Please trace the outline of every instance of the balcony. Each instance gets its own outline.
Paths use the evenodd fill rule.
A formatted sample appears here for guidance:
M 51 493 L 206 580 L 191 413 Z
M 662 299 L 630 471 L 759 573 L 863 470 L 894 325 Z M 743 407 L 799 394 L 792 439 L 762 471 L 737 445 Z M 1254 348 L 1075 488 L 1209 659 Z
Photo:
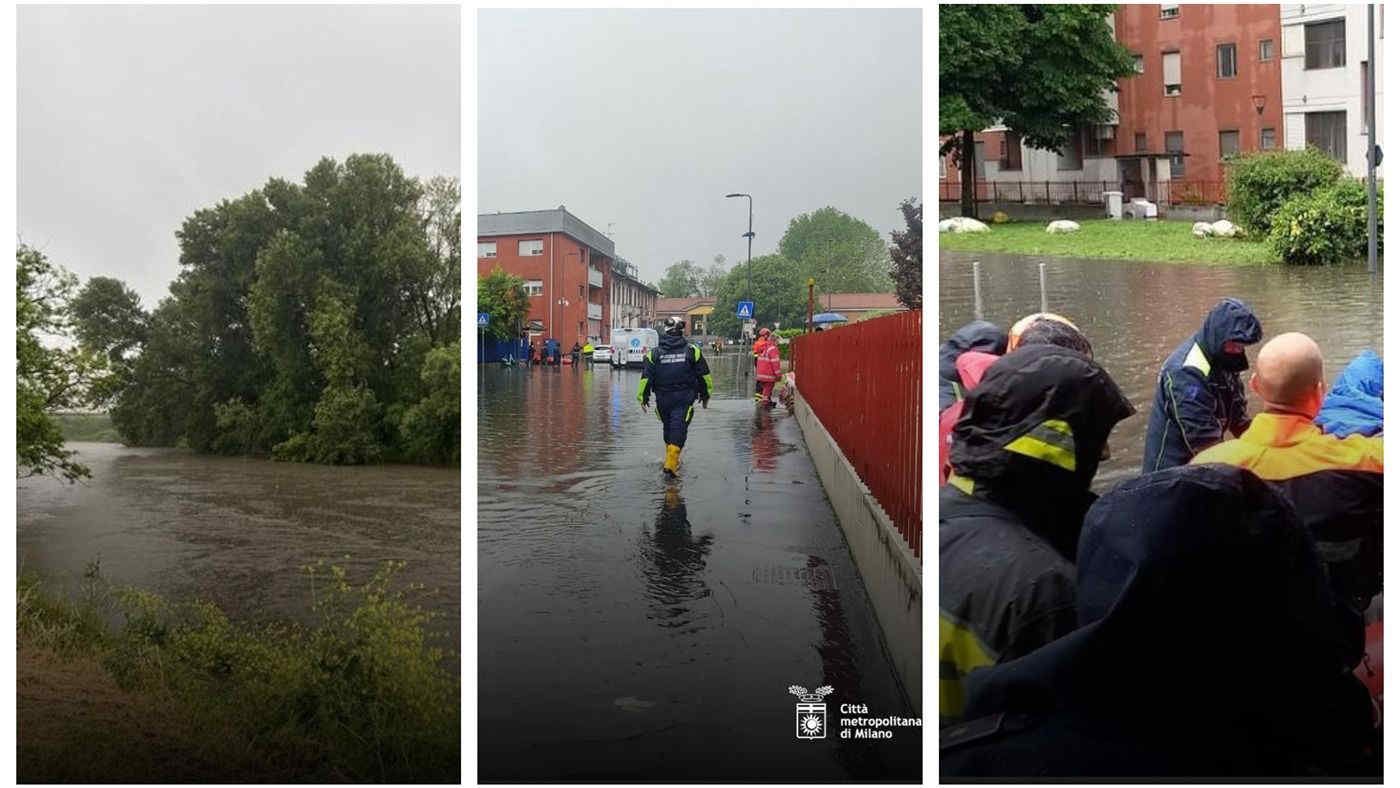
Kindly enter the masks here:
M 587 304 L 587 318 L 602 320 L 602 304 L 590 303 Z
M 603 285 L 603 275 L 601 271 L 590 266 L 588 270 L 588 283 L 590 287 L 596 287 L 601 288 Z

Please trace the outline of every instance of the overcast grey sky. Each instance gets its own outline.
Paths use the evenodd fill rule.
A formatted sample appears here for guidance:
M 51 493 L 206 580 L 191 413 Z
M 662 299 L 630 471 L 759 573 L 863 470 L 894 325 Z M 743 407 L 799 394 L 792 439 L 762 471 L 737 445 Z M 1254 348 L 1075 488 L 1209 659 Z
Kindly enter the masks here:
M 409 176 L 460 175 L 461 123 L 461 15 L 457 6 L 21 6 L 18 11 L 18 232 L 21 238 L 84 279 L 97 274 L 120 277 L 140 293 L 145 308 L 153 308 L 178 272 L 178 246 L 173 233 L 192 212 L 259 187 L 274 175 L 296 181 L 323 156 L 389 152 Z
M 759 10 L 480 11 L 478 19 L 478 210 L 482 213 L 565 207 L 604 233 L 611 221 L 618 254 L 639 265 L 644 278 L 657 280 L 669 263 L 688 258 L 706 264 L 719 252 L 732 264 L 746 256 L 747 200 L 723 198 L 729 191 L 754 194 L 754 256 L 774 252 L 790 218 L 830 205 L 872 224 L 888 243 L 890 230 L 903 228 L 898 202 L 921 193 L 921 11 L 915 10 Z

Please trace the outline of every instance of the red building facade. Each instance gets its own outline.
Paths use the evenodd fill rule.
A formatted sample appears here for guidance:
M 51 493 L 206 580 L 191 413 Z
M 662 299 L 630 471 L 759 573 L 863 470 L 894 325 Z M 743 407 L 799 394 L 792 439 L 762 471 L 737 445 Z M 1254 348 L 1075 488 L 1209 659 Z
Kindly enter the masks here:
M 1120 80 L 1117 146 L 1120 153 L 1135 151 L 1145 144 L 1147 151 L 1173 154 L 1171 162 L 1173 180 L 1220 182 L 1226 180 L 1224 160 L 1233 154 L 1283 147 L 1280 7 L 1276 5 L 1120 5 L 1114 15 L 1117 40 L 1141 58 L 1141 72 L 1137 78 Z
M 531 306 L 523 328 L 532 340 L 554 338 L 566 349 L 574 343 L 609 341 L 610 307 L 608 295 L 612 285 L 612 264 L 615 254 L 612 241 L 561 207 L 554 210 L 478 215 L 478 275 L 487 275 L 498 265 L 506 272 L 525 280 Z

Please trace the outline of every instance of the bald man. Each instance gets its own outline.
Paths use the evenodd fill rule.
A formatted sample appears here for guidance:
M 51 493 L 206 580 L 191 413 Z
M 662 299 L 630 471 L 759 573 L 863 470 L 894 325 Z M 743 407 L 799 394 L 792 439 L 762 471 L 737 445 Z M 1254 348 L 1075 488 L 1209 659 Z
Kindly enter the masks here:
M 1237 440 L 1224 441 L 1198 454 L 1191 463 L 1224 463 L 1244 468 L 1276 486 L 1291 501 L 1314 536 L 1338 593 L 1360 610 L 1380 591 L 1381 549 L 1381 496 L 1383 465 L 1383 438 L 1356 434 L 1341 438 L 1324 434 L 1314 422 L 1325 396 L 1322 352 L 1313 340 L 1296 331 L 1273 338 L 1260 349 L 1249 387 L 1265 408 Z

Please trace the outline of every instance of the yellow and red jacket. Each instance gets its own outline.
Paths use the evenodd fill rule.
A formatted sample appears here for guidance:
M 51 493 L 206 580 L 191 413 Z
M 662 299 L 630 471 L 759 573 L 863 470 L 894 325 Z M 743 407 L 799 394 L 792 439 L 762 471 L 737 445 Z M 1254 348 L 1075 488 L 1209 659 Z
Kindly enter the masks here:
M 777 380 L 780 374 L 781 361 L 780 350 L 777 344 L 772 341 L 767 341 L 757 354 L 756 377 L 759 382 L 773 382 Z
M 1342 438 L 1325 434 L 1309 417 L 1295 414 L 1268 412 L 1258 414 L 1239 439 L 1222 442 L 1199 453 L 1191 464 L 1223 463 L 1240 467 L 1271 483 L 1291 502 L 1316 539 L 1319 553 L 1328 566 L 1337 592 L 1364 608 L 1373 595 L 1380 592 L 1382 511 L 1383 441 L 1381 436 L 1367 437 L 1357 434 Z

